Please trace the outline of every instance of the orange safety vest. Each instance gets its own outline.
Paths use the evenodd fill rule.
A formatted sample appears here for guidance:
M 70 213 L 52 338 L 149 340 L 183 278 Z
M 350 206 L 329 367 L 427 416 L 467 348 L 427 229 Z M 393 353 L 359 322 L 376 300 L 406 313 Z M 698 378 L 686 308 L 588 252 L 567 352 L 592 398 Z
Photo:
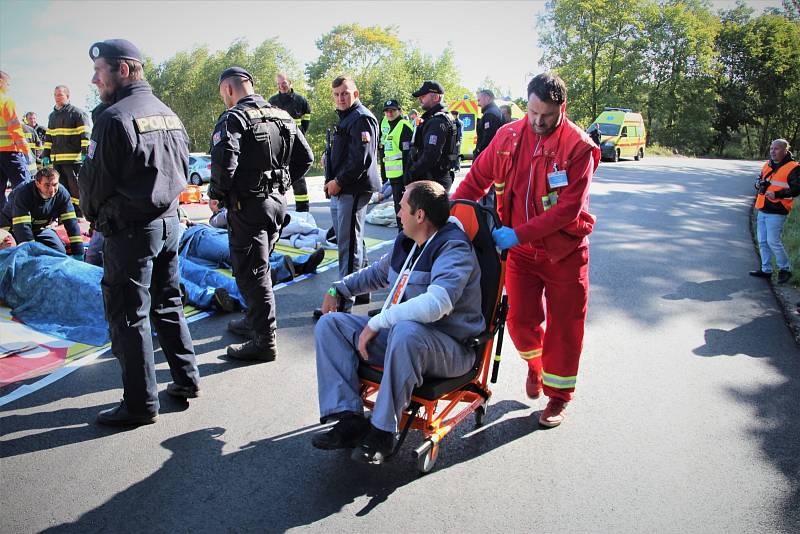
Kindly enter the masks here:
M 800 166 L 800 162 L 790 161 L 773 171 L 772 168 L 767 161 L 762 168 L 761 175 L 761 179 L 764 180 L 769 176 L 769 185 L 765 191 L 758 193 L 755 204 L 756 209 L 762 209 L 765 205 L 766 201 L 783 204 L 787 212 L 791 211 L 793 204 L 792 198 L 777 198 L 774 200 L 767 199 L 765 194 L 770 191 L 776 192 L 789 187 L 788 180 L 788 176 L 796 167 Z

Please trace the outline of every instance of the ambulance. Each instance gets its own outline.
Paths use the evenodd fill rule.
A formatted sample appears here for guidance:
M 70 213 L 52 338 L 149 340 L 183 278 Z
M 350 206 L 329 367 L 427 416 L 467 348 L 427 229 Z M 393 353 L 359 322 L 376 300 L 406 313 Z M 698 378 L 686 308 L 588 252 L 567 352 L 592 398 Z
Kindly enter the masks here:
M 463 100 L 458 100 L 451 103 L 447 106 L 447 111 L 458 111 L 460 120 L 462 121 L 462 131 L 461 160 L 472 159 L 477 140 L 476 127 L 477 120 L 482 116 L 481 109 L 476 100 L 471 99 L 469 95 L 465 95 Z M 506 99 L 496 98 L 494 102 L 499 107 L 506 105 L 510 105 L 511 111 L 512 119 L 515 120 L 525 117 L 524 111 L 512 101 Z
M 599 126 L 601 137 L 600 141 L 601 159 L 617 162 L 621 158 L 627 158 L 632 157 L 637 161 L 644 158 L 646 138 L 646 132 L 641 114 L 633 112 L 627 108 L 604 108 L 604 110 L 586 131 L 590 132 Z

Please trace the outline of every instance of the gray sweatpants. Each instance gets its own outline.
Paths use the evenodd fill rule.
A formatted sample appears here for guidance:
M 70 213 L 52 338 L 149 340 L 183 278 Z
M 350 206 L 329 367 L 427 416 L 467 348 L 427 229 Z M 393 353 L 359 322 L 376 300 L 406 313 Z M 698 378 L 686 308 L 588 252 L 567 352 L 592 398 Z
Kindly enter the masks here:
M 330 199 L 330 210 L 337 240 L 339 273 L 341 279 L 354 272 L 359 270 L 367 265 L 367 255 L 364 242 L 364 229 L 366 209 L 372 193 L 362 193 L 357 195 L 347 194 L 341 194 Z M 340 305 L 344 311 L 349 311 L 353 304 L 354 299 L 346 299 Z
M 422 377 L 455 377 L 467 373 L 475 360 L 474 352 L 449 336 L 429 326 L 411 321 L 402 321 L 388 330 L 384 329 L 367 345 L 369 362 L 384 367 L 384 373 L 370 421 L 376 428 L 390 432 L 397 432 L 402 413 L 409 403 L 413 389 L 422 383 Z M 358 339 L 369 318 L 345 313 L 331 313 L 321 317 L 315 328 L 316 360 L 320 414 L 322 418 L 344 411 L 359 413 L 363 411 L 357 372 L 359 357 L 357 353 Z

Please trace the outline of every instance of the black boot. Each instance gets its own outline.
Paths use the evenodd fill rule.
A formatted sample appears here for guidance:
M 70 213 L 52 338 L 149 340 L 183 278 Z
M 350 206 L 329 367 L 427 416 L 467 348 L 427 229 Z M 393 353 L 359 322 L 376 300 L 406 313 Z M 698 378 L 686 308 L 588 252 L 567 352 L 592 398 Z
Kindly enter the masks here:
M 158 420 L 158 413 L 152 414 L 145 413 L 139 414 L 131 413 L 128 409 L 124 401 L 121 401 L 119 405 L 113 408 L 99 412 L 97 416 L 97 423 L 110 426 L 138 426 L 152 424 Z
M 348 413 L 340 414 L 339 420 L 328 432 L 317 434 L 312 437 L 312 444 L 315 448 L 329 450 L 348 448 L 352 448 L 359 444 L 369 430 L 371 426 L 368 421 L 362 414 Z
M 215 289 L 212 304 L 214 307 L 221 311 L 228 312 L 232 312 L 239 308 L 238 303 L 228 292 L 225 288 L 220 287 Z
M 361 443 L 359 447 L 354 450 L 351 456 L 352 459 L 366 463 L 378 465 L 383 464 L 393 451 L 395 444 L 395 438 L 393 433 L 384 431 L 370 425 L 368 433 Z
M 273 332 L 269 334 L 257 334 L 250 340 L 241 344 L 233 344 L 227 347 L 227 354 L 229 358 L 246 361 L 269 362 L 275 360 L 277 355 L 277 348 L 276 344 L 275 333 Z

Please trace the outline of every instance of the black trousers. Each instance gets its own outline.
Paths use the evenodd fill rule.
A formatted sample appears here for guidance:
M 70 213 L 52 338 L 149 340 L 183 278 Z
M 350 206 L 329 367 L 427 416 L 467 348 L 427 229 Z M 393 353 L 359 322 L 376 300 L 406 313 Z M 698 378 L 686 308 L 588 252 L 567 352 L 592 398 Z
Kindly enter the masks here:
M 53 167 L 60 174 L 59 182 L 65 186 L 70 193 L 77 217 L 84 217 L 80 208 L 80 198 L 78 182 L 78 176 L 82 165 L 78 163 L 54 163 Z
M 102 283 L 106 317 L 109 323 L 113 353 L 121 364 L 124 392 L 124 400 L 130 412 L 140 414 L 155 414 L 159 408 L 151 323 L 155 329 L 175 383 L 184 386 L 199 387 L 199 376 L 192 342 L 184 315 L 179 286 L 178 247 L 181 232 L 177 216 L 129 226 L 111 235 L 106 235 L 104 243 L 104 272 Z
M 237 285 L 247 305 L 246 324 L 259 335 L 269 335 L 277 329 L 275 302 L 271 278 L 269 257 L 278 239 L 286 212 L 286 198 L 276 192 L 265 198 L 240 199 L 237 206 L 228 208 L 228 225 L 231 262 Z

